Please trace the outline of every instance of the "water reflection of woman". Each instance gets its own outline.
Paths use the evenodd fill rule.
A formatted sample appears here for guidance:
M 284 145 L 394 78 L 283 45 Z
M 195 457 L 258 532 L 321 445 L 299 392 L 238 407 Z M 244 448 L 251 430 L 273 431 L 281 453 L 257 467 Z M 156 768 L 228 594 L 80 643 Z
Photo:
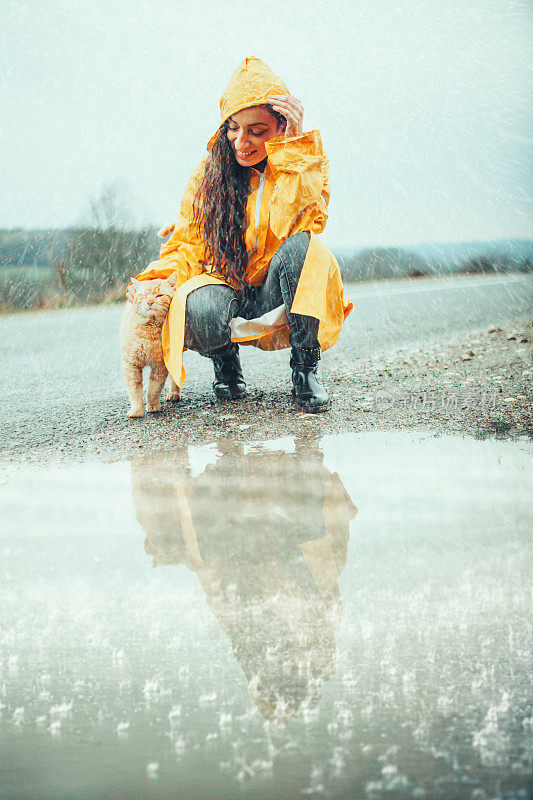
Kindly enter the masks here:
M 208 604 L 232 643 L 233 651 L 246 676 L 253 699 L 266 718 L 283 722 L 303 707 L 312 707 L 319 699 L 322 685 L 334 668 L 336 634 L 340 619 L 338 577 L 345 565 L 350 521 L 357 513 L 338 475 L 323 467 L 323 455 L 314 442 L 299 441 L 295 453 L 257 449 L 245 454 L 241 445 L 228 442 L 219 446 L 221 457 L 193 479 L 185 454 L 169 452 L 132 461 L 133 499 L 137 518 L 146 532 L 146 551 L 153 556 L 154 565 L 184 563 L 196 573 L 205 591 Z M 295 489 L 294 475 L 300 476 Z

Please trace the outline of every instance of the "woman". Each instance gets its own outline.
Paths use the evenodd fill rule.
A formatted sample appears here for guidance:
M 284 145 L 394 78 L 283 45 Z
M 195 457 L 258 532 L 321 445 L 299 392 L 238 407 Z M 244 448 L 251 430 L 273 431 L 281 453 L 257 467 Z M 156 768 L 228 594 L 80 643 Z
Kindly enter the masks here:
M 324 411 L 330 405 L 328 396 L 316 373 L 320 353 L 335 343 L 352 304 L 345 300 L 338 263 L 316 236 L 325 227 L 329 194 L 327 157 L 323 154 L 319 131 L 302 132 L 303 106 L 291 96 L 284 83 L 259 58 L 246 58 L 233 75 L 220 103 L 222 123 L 207 145 L 208 154 L 198 165 L 187 186 L 176 224 L 160 235 L 173 234 L 161 248 L 160 259 L 135 278 L 144 281 L 177 273 L 176 291 L 162 331 L 163 352 L 167 369 L 180 387 L 185 377 L 182 361 L 182 349 L 193 349 L 213 359 L 215 375 L 214 390 L 218 398 L 233 399 L 244 396 L 246 389 L 238 353 L 238 342 L 269 350 L 291 346 L 292 390 L 299 405 L 310 412 Z M 136 292 L 131 284 L 127 292 L 129 300 Z

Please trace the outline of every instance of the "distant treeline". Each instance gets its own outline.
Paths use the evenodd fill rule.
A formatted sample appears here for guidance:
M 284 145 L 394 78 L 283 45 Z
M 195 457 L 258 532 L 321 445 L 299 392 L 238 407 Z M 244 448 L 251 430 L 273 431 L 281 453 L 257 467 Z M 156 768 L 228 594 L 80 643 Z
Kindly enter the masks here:
M 408 248 L 398 247 L 368 248 L 357 252 L 352 256 L 338 256 L 344 280 L 351 281 L 389 279 L 404 277 L 417 277 L 456 274 L 527 272 L 533 272 L 533 242 L 526 240 L 503 240 L 502 242 L 453 244 L 448 246 L 444 244 L 431 248 L 441 253 L 438 258 L 423 255 L 424 245 L 420 246 L 421 254 Z
M 89 227 L 58 230 L 26 230 L 22 229 L 0 230 L 0 311 L 21 308 L 47 308 L 91 302 L 118 300 L 124 298 L 124 289 L 131 275 L 138 273 L 151 261 L 158 258 L 161 243 L 156 228 L 148 226 L 140 231 L 101 221 Z M 421 245 L 410 247 L 374 247 L 336 253 L 344 281 L 355 281 L 470 273 L 533 272 L 533 242 L 529 240 L 506 239 L 495 242 L 445 243 L 438 245 Z

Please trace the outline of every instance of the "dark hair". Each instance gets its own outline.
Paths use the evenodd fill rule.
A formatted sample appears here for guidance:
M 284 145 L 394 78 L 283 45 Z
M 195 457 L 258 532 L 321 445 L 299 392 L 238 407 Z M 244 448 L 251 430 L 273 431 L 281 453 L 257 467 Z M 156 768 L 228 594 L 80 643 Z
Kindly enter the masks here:
M 227 135 L 228 121 L 225 121 L 221 126 L 206 162 L 204 173 L 201 179 L 193 201 L 193 224 L 197 232 L 203 238 L 206 257 L 202 264 L 220 275 L 236 288 L 242 288 L 248 261 L 245 238 L 246 228 L 246 213 L 247 199 L 250 189 L 248 168 L 240 165 L 237 161 Z M 286 119 L 267 105 L 268 110 L 278 119 L 278 131 Z

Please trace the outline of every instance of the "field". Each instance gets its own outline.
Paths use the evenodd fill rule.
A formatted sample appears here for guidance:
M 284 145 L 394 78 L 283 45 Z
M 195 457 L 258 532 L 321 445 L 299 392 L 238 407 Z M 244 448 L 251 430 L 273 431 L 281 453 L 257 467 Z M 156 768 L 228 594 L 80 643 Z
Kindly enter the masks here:
M 21 279 L 34 281 L 41 280 L 39 281 L 49 280 L 52 276 L 52 269 L 49 264 L 25 265 L 8 265 L 0 264 L 0 281 L 5 281 Z
M 126 281 L 118 281 L 113 285 L 106 288 L 102 286 L 102 280 L 96 270 L 70 270 L 68 276 L 68 288 L 62 285 L 59 275 L 51 265 L 0 265 L 0 312 L 8 313 L 19 310 L 55 308 L 93 302 L 107 301 L 112 302 L 124 297 Z

